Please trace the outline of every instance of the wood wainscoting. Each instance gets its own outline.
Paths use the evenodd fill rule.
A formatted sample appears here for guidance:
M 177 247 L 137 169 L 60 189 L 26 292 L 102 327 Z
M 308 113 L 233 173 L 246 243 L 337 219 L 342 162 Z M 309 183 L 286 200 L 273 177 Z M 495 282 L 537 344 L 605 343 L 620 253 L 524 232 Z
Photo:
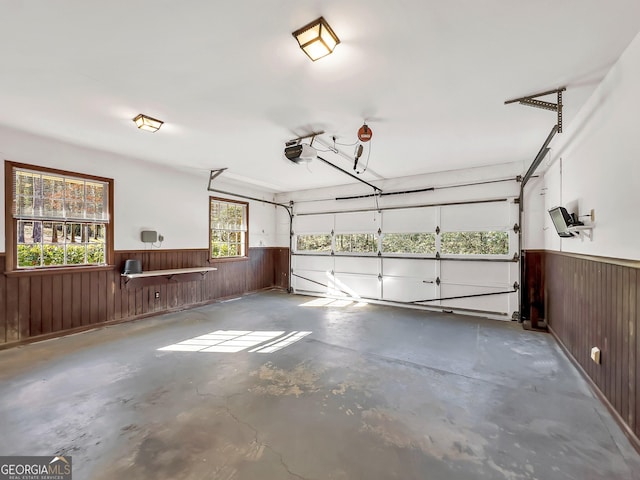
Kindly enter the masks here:
M 566 351 L 580 367 L 619 422 L 636 448 L 640 450 L 640 337 L 640 262 L 549 251 L 528 251 L 524 254 L 526 277 L 522 280 L 527 287 L 522 294 L 531 298 L 523 302 L 523 314 L 536 315 L 545 318 L 551 330 Z M 601 349 L 601 364 L 595 364 L 590 356 L 592 346 Z M 534 289 L 534 294 L 527 293 Z
M 272 287 L 287 289 L 289 274 L 289 248 L 267 247 L 249 248 L 249 259 L 209 261 L 207 249 L 173 250 L 115 251 L 115 267 L 75 272 L 64 271 L 58 272 L 22 272 L 6 275 L 0 274 L 0 346 L 7 346 L 24 342 L 36 338 L 46 338 L 114 322 L 130 320 L 164 312 L 179 310 Z M 203 276 L 199 274 L 168 280 L 164 278 L 149 282 L 124 284 L 120 275 L 126 259 L 140 259 L 144 271 L 203 266 L 212 266 L 218 269 Z M 5 272 L 5 255 L 0 253 L 0 272 Z

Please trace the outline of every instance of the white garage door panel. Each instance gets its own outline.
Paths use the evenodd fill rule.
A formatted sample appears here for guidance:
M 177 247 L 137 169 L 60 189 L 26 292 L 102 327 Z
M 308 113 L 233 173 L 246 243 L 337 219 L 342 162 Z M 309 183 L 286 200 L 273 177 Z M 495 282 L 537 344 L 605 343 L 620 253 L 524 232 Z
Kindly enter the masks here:
M 434 232 L 437 224 L 436 219 L 436 209 L 432 207 L 427 207 L 423 208 L 401 209 L 384 211 L 382 219 L 382 231 L 388 233 L 411 233 Z
M 342 257 L 336 254 L 334 257 L 335 272 L 365 274 L 378 276 L 380 260 L 376 257 Z
M 377 233 L 380 226 L 381 213 L 372 211 L 367 212 L 345 213 L 335 214 L 335 233 Z
M 509 203 L 505 202 L 444 206 L 441 211 L 441 230 L 445 232 L 468 231 L 499 230 L 509 226 L 510 218 Z
M 334 270 L 334 264 L 333 257 L 329 256 L 316 256 L 294 255 L 292 258 L 292 267 L 294 271 L 299 270 L 329 271 Z
M 325 272 L 305 271 L 295 271 L 294 274 L 297 275 L 292 277 L 292 285 L 295 290 L 302 290 L 312 292 L 316 292 L 325 294 L 329 293 L 328 288 L 322 285 L 330 285 L 328 276 Z
M 504 285 L 509 279 L 510 267 L 510 263 L 475 262 L 467 261 L 443 261 L 441 267 L 441 281 L 444 283 L 455 283 L 469 285 Z
M 415 279 L 398 278 L 390 277 L 383 278 L 383 299 L 392 301 L 409 302 L 420 300 L 426 300 L 436 298 L 436 288 L 435 284 L 426 284 L 419 280 Z
M 504 313 L 509 313 L 509 294 L 495 295 L 449 300 L 443 300 L 440 306 L 492 311 Z M 510 290 L 510 288 L 488 287 L 461 285 L 449 285 L 441 284 L 441 298 L 469 295 Z
M 408 302 L 512 290 L 518 278 L 519 262 L 489 262 L 479 260 L 490 257 L 467 258 L 463 261 L 425 259 L 411 255 L 386 257 L 347 255 L 294 255 L 291 260 L 294 273 L 326 285 L 322 286 L 293 276 L 292 285 L 296 290 L 324 294 L 357 296 L 399 302 Z M 432 233 L 439 224 L 441 232 L 474 231 L 509 231 L 509 256 L 491 257 L 509 259 L 518 249 L 518 237 L 511 229 L 518 220 L 518 206 L 509 201 L 427 207 L 414 207 L 375 211 L 304 215 L 294 217 L 293 229 L 296 234 L 327 234 L 333 231 L 336 235 L 354 233 L 376 234 L 379 228 L 384 233 Z M 518 307 L 518 294 L 513 293 L 428 302 L 425 306 L 507 313 L 506 320 Z M 439 287 L 434 282 L 439 276 L 441 283 Z M 382 273 L 382 281 L 377 278 Z
M 377 299 L 380 298 L 380 282 L 376 276 L 359 275 L 339 273 L 335 275 L 335 284 L 336 288 L 340 289 L 353 296 L 358 297 L 364 297 Z
M 435 280 L 436 276 L 436 260 L 395 259 L 384 258 L 382 261 L 383 269 L 383 274 L 385 277 L 390 276 L 401 276 L 419 278 L 423 280 Z
M 329 234 L 334 228 L 334 216 L 329 214 L 325 215 L 299 215 L 294 217 L 293 229 L 296 234 L 317 233 L 324 233 Z

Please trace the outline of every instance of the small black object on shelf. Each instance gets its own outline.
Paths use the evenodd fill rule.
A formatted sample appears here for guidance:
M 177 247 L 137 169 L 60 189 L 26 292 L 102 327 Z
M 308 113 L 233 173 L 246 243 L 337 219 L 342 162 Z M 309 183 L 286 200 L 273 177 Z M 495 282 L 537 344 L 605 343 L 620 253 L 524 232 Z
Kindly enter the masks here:
M 140 260 L 129 259 L 125 261 L 125 265 L 124 267 L 123 274 L 127 275 L 132 274 L 137 274 L 142 273 L 142 269 Z

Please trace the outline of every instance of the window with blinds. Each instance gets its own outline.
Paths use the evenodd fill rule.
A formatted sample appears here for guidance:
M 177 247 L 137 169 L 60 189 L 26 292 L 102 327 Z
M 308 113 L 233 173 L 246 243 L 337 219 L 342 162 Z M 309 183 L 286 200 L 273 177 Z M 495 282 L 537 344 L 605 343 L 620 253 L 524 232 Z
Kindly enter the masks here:
M 211 258 L 223 258 L 246 257 L 248 254 L 248 203 L 221 199 L 210 197 L 210 252 Z
M 110 220 L 109 203 L 109 182 L 77 174 L 69 174 L 35 168 L 25 168 L 13 166 L 12 170 L 13 180 L 13 204 L 12 208 L 16 246 L 16 265 L 18 269 L 79 265 L 103 265 L 107 263 L 107 243 Z

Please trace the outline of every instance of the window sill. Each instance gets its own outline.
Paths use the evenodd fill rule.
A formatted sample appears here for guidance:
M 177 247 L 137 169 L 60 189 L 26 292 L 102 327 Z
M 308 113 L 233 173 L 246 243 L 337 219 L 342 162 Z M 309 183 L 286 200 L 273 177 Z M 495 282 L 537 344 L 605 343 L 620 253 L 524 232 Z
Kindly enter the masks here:
M 58 267 L 22 269 L 4 272 L 4 275 L 10 277 L 14 276 L 18 277 L 23 276 L 54 275 L 64 274 L 85 273 L 99 271 L 112 271 L 116 269 L 116 265 L 104 265 L 100 266 L 93 265 L 89 266 Z
M 246 261 L 250 260 L 248 256 L 243 256 L 241 257 L 219 257 L 209 258 L 208 260 L 209 264 L 221 263 L 232 262 L 239 262 Z

